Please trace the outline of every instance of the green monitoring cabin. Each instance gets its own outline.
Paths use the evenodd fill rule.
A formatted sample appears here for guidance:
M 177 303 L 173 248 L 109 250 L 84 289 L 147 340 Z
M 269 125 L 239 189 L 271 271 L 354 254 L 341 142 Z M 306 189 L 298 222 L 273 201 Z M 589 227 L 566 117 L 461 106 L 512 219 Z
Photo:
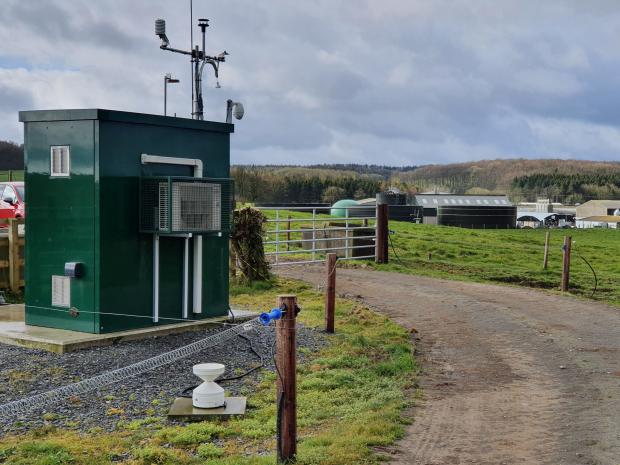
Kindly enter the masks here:
M 230 134 L 235 129 L 232 124 L 96 109 L 19 112 L 25 127 L 25 181 L 27 188 L 25 298 L 26 324 L 94 333 L 104 333 L 224 315 L 228 313 L 228 241 L 232 203 L 232 185 L 230 179 Z

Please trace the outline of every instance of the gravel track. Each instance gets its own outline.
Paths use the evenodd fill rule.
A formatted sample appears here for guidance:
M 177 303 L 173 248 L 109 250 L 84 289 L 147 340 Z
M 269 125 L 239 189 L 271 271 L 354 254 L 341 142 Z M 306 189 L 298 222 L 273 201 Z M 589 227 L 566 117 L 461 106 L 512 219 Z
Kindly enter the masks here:
M 601 304 L 524 288 L 461 282 L 359 269 L 338 269 L 336 287 L 340 295 L 357 298 L 419 335 L 416 345 L 423 370 L 420 379 L 423 397 L 413 412 L 414 420 L 405 437 L 393 451 L 393 464 L 445 465 L 454 464 L 619 465 L 620 458 L 620 309 Z M 321 286 L 324 282 L 324 267 L 289 267 L 277 272 Z
M 16 433 L 50 425 L 84 431 L 96 427 L 108 431 L 113 430 L 123 423 L 152 416 L 165 416 L 172 401 L 184 388 L 196 385 L 201 381 L 192 374 L 192 366 L 197 363 L 216 362 L 225 364 L 227 369 L 223 377 L 235 376 L 261 363 L 259 359 L 251 350 L 249 342 L 240 337 L 234 337 L 224 343 L 144 374 L 61 403 L 36 410 L 21 418 L 0 419 L 0 430 L 1 434 Z M 196 341 L 216 333 L 221 329 L 211 329 L 206 331 L 195 331 L 135 341 L 122 342 L 112 346 L 93 348 L 62 354 L 57 354 L 39 350 L 0 344 L 0 404 L 39 393 L 131 364 Z M 263 358 L 267 370 L 273 371 L 272 351 L 274 340 L 274 329 L 272 325 L 265 328 L 259 327 L 243 334 L 252 339 L 253 346 Z M 301 326 L 297 336 L 298 346 L 315 352 L 325 345 L 326 339 L 320 331 Z M 232 395 L 251 395 L 252 387 L 261 376 L 257 371 L 239 380 L 223 382 L 222 386 Z M 302 352 L 298 357 L 302 361 L 306 355 Z

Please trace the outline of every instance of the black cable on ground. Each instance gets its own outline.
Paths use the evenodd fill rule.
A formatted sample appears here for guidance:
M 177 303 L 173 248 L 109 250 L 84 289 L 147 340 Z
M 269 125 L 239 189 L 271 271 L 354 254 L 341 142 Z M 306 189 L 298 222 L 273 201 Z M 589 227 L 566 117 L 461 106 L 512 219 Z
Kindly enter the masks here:
M 284 409 L 284 401 L 285 403 L 284 391 L 281 391 L 278 397 L 277 406 L 276 430 L 277 448 L 277 459 L 278 463 L 283 463 L 282 450 L 282 416 Z
M 590 298 L 593 298 L 597 289 L 598 285 L 598 280 L 597 275 L 594 269 L 586 258 L 582 256 L 579 252 L 576 251 L 577 255 L 583 260 L 590 269 L 592 271 L 594 278 L 594 286 Z
M 407 266 L 404 263 L 400 258 L 396 252 L 392 239 L 391 235 L 388 231 L 388 236 L 391 247 L 395 257 L 399 263 L 400 264 L 403 266 Z

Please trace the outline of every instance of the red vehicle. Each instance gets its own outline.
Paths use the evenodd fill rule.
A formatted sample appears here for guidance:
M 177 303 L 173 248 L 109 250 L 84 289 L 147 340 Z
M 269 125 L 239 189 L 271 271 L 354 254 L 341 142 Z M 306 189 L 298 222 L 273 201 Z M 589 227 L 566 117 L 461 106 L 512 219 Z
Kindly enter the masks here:
M 0 221 L 12 218 L 25 218 L 24 186 L 24 182 L 2 182 L 0 185 Z

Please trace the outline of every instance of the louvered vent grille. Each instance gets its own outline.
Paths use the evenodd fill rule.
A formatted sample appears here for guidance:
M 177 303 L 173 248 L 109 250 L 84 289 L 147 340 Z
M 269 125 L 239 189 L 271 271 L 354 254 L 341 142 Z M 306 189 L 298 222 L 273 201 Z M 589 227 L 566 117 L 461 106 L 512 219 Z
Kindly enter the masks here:
M 172 228 L 176 230 L 193 231 L 221 231 L 221 188 L 220 184 L 208 183 L 196 183 L 174 182 L 172 199 L 174 199 L 172 223 Z
M 140 206 L 140 231 L 150 233 L 216 233 L 229 231 L 232 206 L 232 181 L 228 179 L 186 178 L 160 177 L 158 178 L 142 178 L 140 190 L 141 195 Z
M 70 290 L 71 278 L 65 276 L 53 275 L 52 278 L 52 291 L 51 300 L 52 306 L 63 307 L 70 307 Z
M 160 182 L 158 187 L 158 205 L 157 210 L 158 224 L 159 230 L 164 231 L 169 231 L 170 229 L 169 218 L 170 220 L 169 209 L 169 182 Z

